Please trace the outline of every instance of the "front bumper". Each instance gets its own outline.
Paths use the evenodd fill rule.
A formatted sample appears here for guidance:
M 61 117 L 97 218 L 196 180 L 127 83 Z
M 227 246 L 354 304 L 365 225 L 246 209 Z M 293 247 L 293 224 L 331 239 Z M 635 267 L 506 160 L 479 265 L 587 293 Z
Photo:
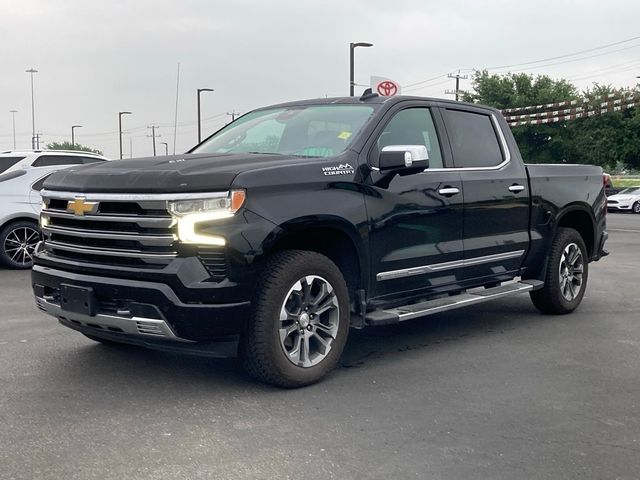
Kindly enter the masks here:
M 178 347 L 185 347 L 192 342 L 204 342 L 227 341 L 230 336 L 236 336 L 242 332 L 250 311 L 250 302 L 205 304 L 201 303 L 185 303 L 181 301 L 171 287 L 163 283 L 79 274 L 42 266 L 36 264 L 32 271 L 32 285 L 38 306 L 42 311 L 59 319 L 64 325 L 89 334 L 102 337 L 111 336 L 127 343 L 168 342 Z M 61 284 L 92 289 L 96 311 L 80 313 L 63 308 Z
M 632 209 L 632 205 L 622 204 L 608 204 L 607 206 L 607 210 L 610 211 L 629 211 Z

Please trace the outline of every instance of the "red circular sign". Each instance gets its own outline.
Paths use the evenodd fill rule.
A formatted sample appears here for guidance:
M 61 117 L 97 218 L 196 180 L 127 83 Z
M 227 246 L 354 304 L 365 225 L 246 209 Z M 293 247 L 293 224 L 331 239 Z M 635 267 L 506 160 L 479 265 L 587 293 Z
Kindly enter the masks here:
M 388 81 L 384 81 L 378 84 L 377 89 L 378 93 L 383 96 L 392 96 L 396 94 L 398 90 L 397 86 L 394 82 Z

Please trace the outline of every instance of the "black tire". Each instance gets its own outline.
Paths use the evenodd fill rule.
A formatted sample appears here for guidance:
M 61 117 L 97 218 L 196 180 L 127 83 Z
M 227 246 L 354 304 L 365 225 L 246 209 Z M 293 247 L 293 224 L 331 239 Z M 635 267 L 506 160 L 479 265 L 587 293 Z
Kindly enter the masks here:
M 5 265 L 13 269 L 30 269 L 33 265 L 33 254 L 35 246 L 40 239 L 40 235 L 38 227 L 36 223 L 28 220 L 22 220 L 13 222 L 7 225 L 0 230 L 0 262 Z
M 632 206 L 632 212 L 636 214 L 640 214 L 640 201 L 636 201 Z
M 335 367 L 341 355 L 348 336 L 350 317 L 350 306 L 348 290 L 343 276 L 338 268 L 329 258 L 314 252 L 298 250 L 289 250 L 274 254 L 266 266 L 260 279 L 253 307 L 253 315 L 241 339 L 239 353 L 245 370 L 252 376 L 260 381 L 285 388 L 294 388 L 312 384 L 320 380 Z M 322 310 L 319 305 L 308 307 L 305 299 L 310 298 L 314 287 L 309 286 L 304 294 L 309 277 L 312 285 L 324 282 L 332 288 L 324 298 L 331 301 L 321 303 L 325 306 L 331 304 L 330 313 L 335 337 L 324 337 L 331 345 L 327 352 L 318 351 L 323 348 L 315 338 L 307 338 L 306 349 L 307 360 L 312 357 L 311 349 L 316 346 L 315 359 L 318 363 L 305 366 L 294 363 L 295 347 L 291 347 L 292 351 L 288 352 L 286 343 L 291 338 L 287 336 L 282 340 L 279 332 L 283 329 L 280 313 L 286 310 L 289 301 L 297 299 L 299 304 L 294 306 L 300 313 L 285 321 L 291 321 L 291 336 L 302 337 L 327 333 L 316 329 L 325 313 L 320 313 L 314 318 L 313 309 Z M 299 352 L 306 350 L 298 342 L 299 363 L 304 355 Z M 302 293 L 294 290 L 298 284 L 302 289 Z M 303 318 L 307 308 L 311 308 L 307 316 Z M 317 299 L 321 298 L 323 293 L 317 293 Z M 304 324 L 311 332 L 304 331 Z M 306 323 L 317 322 L 311 326 Z
M 544 288 L 530 293 L 531 300 L 537 309 L 546 314 L 567 314 L 576 309 L 581 302 L 585 292 L 588 278 L 588 255 L 586 246 L 580 234 L 575 229 L 562 227 L 557 230 L 556 235 L 552 243 L 547 262 L 547 268 Z M 576 258 L 575 263 L 570 266 L 572 253 L 579 250 L 580 259 Z M 560 267 L 562 262 L 565 267 Z M 578 249 L 572 249 L 574 245 Z M 567 256 L 563 257 L 568 250 Z

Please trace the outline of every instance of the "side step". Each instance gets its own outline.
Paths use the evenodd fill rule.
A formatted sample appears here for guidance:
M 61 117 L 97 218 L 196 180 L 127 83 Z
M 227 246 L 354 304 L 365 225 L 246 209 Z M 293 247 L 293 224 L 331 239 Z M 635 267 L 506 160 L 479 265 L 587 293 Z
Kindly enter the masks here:
M 386 325 L 463 307 L 504 297 L 536 290 L 543 287 L 544 283 L 538 280 L 521 280 L 523 281 L 512 282 L 491 288 L 482 288 L 469 290 L 462 294 L 384 310 L 378 310 L 367 313 L 364 320 L 367 325 Z

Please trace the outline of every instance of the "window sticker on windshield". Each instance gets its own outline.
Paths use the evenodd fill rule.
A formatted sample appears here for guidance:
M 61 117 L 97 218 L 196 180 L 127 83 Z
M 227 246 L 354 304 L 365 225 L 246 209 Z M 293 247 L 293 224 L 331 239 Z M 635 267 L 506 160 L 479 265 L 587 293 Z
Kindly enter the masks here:
M 352 134 L 351 132 L 346 131 L 342 131 L 342 132 L 338 134 L 337 138 L 344 140 L 348 139 Z

